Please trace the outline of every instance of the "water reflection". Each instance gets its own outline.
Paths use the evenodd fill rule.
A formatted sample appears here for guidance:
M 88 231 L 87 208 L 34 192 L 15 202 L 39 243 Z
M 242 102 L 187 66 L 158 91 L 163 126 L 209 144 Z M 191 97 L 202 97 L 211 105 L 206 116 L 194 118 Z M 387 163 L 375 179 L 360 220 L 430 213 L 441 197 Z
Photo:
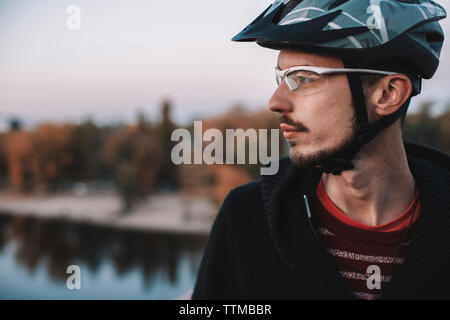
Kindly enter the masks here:
M 162 277 L 169 287 L 177 283 L 181 260 L 185 257 L 189 260 L 190 277 L 189 281 L 194 282 L 195 277 L 206 241 L 206 236 L 200 236 L 167 234 L 130 230 L 124 230 L 53 219 L 42 219 L 31 217 L 14 216 L 6 214 L 0 214 L 0 254 L 10 242 L 15 244 L 14 263 L 25 266 L 28 273 L 33 273 L 45 260 L 48 277 L 51 281 L 65 283 L 67 278 L 66 269 L 70 264 L 87 265 L 89 273 L 95 274 L 105 262 L 112 264 L 116 273 L 120 277 L 133 270 L 139 270 L 144 288 L 150 288 L 155 281 L 161 281 Z

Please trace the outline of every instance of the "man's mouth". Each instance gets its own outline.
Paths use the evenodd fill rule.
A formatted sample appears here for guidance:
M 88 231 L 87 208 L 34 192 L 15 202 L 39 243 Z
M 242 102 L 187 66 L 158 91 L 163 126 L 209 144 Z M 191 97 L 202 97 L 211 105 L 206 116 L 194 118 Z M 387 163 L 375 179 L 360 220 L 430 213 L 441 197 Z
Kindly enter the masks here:
M 295 128 L 295 127 L 284 124 L 280 124 L 282 131 L 283 129 L 283 134 L 286 139 L 292 139 L 297 135 L 301 133 L 302 131 Z

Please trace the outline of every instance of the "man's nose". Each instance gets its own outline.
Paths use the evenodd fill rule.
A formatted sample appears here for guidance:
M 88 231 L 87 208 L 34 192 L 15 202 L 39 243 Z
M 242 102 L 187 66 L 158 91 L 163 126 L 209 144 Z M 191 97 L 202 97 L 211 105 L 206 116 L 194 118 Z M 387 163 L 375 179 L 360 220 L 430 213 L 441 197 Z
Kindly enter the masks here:
M 286 85 L 283 81 L 277 88 L 270 99 L 268 105 L 268 109 L 273 112 L 277 112 L 281 114 L 285 113 L 289 113 L 293 111 L 293 106 L 292 102 L 290 98 L 290 94 L 289 90 Z

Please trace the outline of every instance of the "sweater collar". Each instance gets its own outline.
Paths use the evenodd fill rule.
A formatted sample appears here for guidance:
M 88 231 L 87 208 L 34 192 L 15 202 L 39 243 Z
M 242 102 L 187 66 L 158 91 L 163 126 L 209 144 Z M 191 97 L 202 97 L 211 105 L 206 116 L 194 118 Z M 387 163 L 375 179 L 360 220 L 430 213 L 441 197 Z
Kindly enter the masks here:
M 421 158 L 412 156 L 408 157 L 410 168 L 420 188 L 421 213 L 406 256 L 404 264 L 400 266 L 397 273 L 388 285 L 384 297 L 396 299 L 413 297 L 425 288 L 427 284 L 436 279 L 436 275 L 444 266 L 450 262 L 450 176 L 449 167 L 445 168 L 431 161 Z
M 282 261 L 300 278 L 312 288 L 329 298 L 352 299 L 353 295 L 349 286 L 340 275 L 331 256 L 320 245 L 309 226 L 302 194 L 305 193 L 309 199 L 313 199 L 322 174 L 318 169 L 300 170 L 291 165 L 290 159 L 287 157 L 280 160 L 278 174 L 271 176 L 262 176 L 261 193 L 270 235 Z M 441 155 L 436 156 L 436 152 L 423 147 L 407 144 L 408 164 L 420 188 L 421 214 L 404 263 L 399 269 L 385 290 L 385 297 L 393 299 L 411 297 L 420 292 L 450 258 L 450 187 L 449 158 Z
M 310 186 L 307 192 L 311 196 L 321 177 L 321 172 L 317 170 L 306 171 L 296 169 L 287 157 L 280 160 L 279 170 L 276 175 L 262 177 L 261 192 L 270 235 L 282 261 L 287 265 L 289 269 L 305 282 L 308 286 L 322 295 L 336 299 L 344 297 L 350 299 L 354 296 L 343 278 L 341 278 L 332 258 L 320 245 L 309 226 L 303 199 L 302 185 Z

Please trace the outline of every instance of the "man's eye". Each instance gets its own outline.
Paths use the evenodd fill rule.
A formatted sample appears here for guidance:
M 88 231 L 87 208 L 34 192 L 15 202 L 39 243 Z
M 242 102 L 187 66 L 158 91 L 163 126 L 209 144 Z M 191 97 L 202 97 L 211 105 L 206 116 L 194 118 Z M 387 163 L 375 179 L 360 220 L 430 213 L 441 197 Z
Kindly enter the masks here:
M 316 82 L 317 82 L 320 77 L 321 76 L 313 72 L 300 70 L 296 72 L 294 72 L 290 75 L 295 82 L 296 82 L 298 86 L 301 86 L 310 85 Z
M 316 79 L 310 77 L 306 77 L 298 76 L 297 77 L 296 81 L 301 84 L 306 84 L 315 82 Z

